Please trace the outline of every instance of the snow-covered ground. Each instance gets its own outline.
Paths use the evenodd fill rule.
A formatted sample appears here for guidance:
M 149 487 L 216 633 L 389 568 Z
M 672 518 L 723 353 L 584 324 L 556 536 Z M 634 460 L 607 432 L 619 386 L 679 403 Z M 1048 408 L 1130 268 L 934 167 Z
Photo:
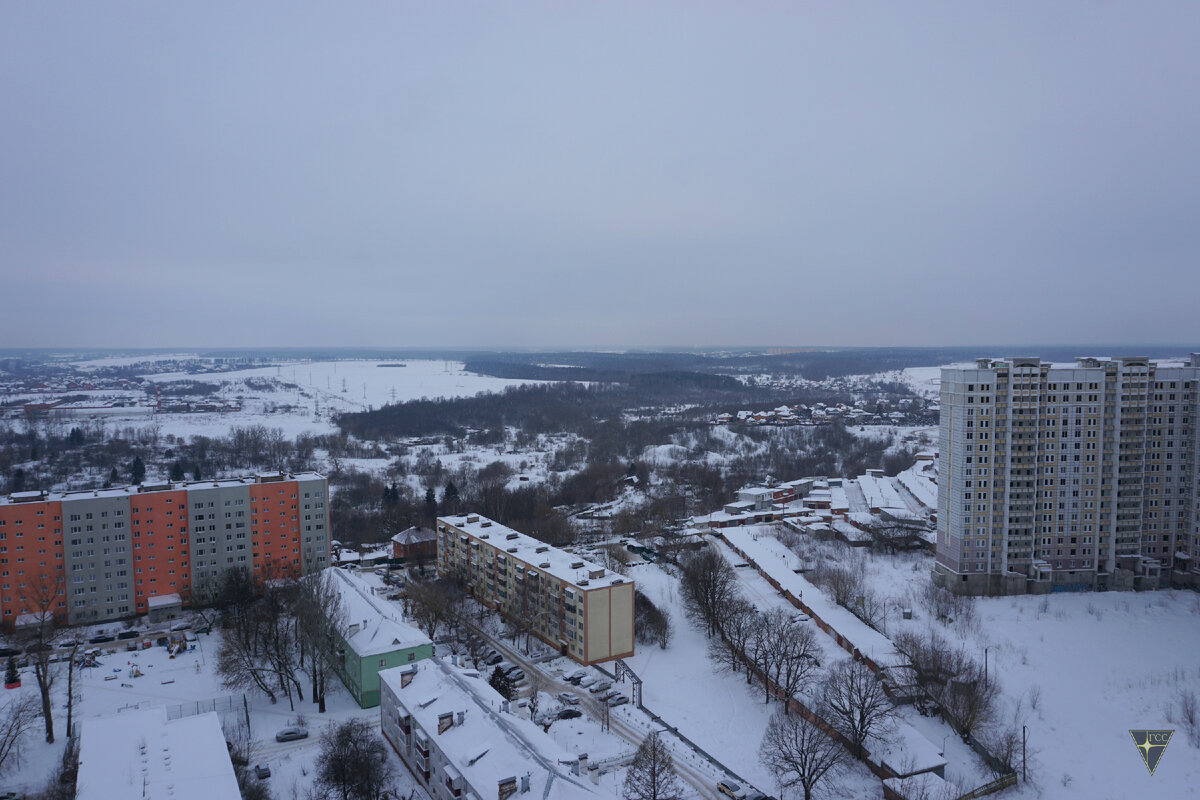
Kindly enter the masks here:
M 1180 798 L 1194 796 L 1200 781 L 1200 742 L 1189 742 L 1177 710 L 1179 690 L 1189 688 L 1200 693 L 1200 596 L 1188 591 L 1116 592 L 975 598 L 973 621 L 948 625 L 931 618 L 919 600 L 933 564 L 929 554 L 878 555 L 833 544 L 808 544 L 808 553 L 823 550 L 827 556 L 863 564 L 868 587 L 890 601 L 885 630 L 891 637 L 904 630 L 926 631 L 930 626 L 983 661 L 986 647 L 989 672 L 999 683 L 1002 701 L 996 721 L 1028 728 L 1030 783 L 1005 792 L 1009 796 L 1111 800 L 1146 796 Z M 1149 775 L 1128 732 L 1135 729 L 1177 729 L 1153 777 Z M 931 721 L 911 714 L 908 721 L 934 740 Z M 950 739 L 946 756 L 953 766 L 956 743 Z M 902 608 L 914 611 L 912 620 L 903 620 Z M 983 775 L 969 772 L 963 780 Z

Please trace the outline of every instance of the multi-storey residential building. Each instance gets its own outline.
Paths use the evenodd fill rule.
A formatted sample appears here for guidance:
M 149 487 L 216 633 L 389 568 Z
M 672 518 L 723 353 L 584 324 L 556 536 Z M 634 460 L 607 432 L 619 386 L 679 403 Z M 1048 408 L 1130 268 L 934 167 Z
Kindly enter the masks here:
M 381 731 L 428 795 L 436 800 L 505 800 L 514 795 L 557 800 L 594 800 L 615 795 L 587 784 L 598 772 L 585 755 L 572 756 L 533 722 L 504 712 L 508 702 L 476 672 L 459 670 L 434 659 L 382 671 Z
M 937 559 L 933 579 L 956 591 L 976 594 L 1123 588 L 1155 588 L 1162 584 L 1187 585 L 1200 581 L 1200 508 L 1197 504 L 1198 446 L 1196 437 L 1200 354 L 1181 361 L 1155 361 L 1145 358 L 1079 358 L 1075 364 L 1053 364 L 1034 358 L 979 359 L 975 366 L 942 369 Z
M 587 664 L 629 656 L 634 654 L 634 582 L 585 560 L 478 515 L 459 517 L 437 519 L 437 567 L 440 575 L 458 577 L 476 598 L 511 619 L 522 620 L 528 631 L 576 661 Z
M 217 587 L 224 572 L 235 567 L 249 570 L 258 580 L 294 576 L 324 568 L 329 562 L 328 490 L 325 478 L 315 473 L 288 475 L 276 473 L 224 480 L 154 484 L 81 491 L 16 493 L 0 499 L 0 623 L 11 628 L 23 615 L 48 611 L 69 624 L 97 622 L 147 612 L 154 603 L 200 601 Z

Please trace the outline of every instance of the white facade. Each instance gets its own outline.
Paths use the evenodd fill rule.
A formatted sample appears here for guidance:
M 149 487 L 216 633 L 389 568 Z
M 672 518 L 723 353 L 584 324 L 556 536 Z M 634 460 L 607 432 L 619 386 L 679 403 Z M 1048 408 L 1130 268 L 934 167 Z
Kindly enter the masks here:
M 937 561 L 935 578 L 951 589 L 973 593 L 1004 593 L 1091 588 L 1155 588 L 1164 579 L 1186 584 L 1197 580 L 1200 533 L 1196 483 L 1198 450 L 1196 432 L 1200 354 L 1183 361 L 1154 361 L 1144 358 L 1079 358 L 1075 364 L 1053 364 L 1034 358 L 979 359 L 975 366 L 942 369 Z

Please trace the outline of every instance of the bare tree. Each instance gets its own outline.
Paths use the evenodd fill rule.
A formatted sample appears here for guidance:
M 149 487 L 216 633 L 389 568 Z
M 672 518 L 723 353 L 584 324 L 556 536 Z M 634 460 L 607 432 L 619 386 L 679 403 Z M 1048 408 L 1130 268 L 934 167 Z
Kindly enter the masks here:
M 649 734 L 639 747 L 627 772 L 623 788 L 623 797 L 627 800 L 679 800 L 682 796 L 683 788 L 674 771 L 674 766 L 670 751 L 662 740 L 659 732 L 655 731 Z
M 303 693 L 297 672 L 298 660 L 297 622 L 293 613 L 291 598 L 292 588 L 271 587 L 255 604 L 244 607 L 236 606 L 226 610 L 227 630 L 218 652 L 217 671 L 226 687 L 232 689 L 256 688 L 266 694 L 274 704 L 279 694 L 283 694 L 294 710 L 293 695 L 303 701 Z
M 790 715 L 777 712 L 770 721 L 760 747 L 760 759 L 781 786 L 790 788 L 799 785 L 802 789 L 805 800 L 811 800 L 814 789 L 833 770 L 846 762 L 848 755 L 843 745 L 828 733 L 801 715 Z
M 65 582 L 62 572 L 52 575 L 41 575 L 29 580 L 23 594 L 27 610 L 22 639 L 26 642 L 25 649 L 30 658 L 41 698 L 42 714 L 44 722 L 46 743 L 54 743 L 54 733 L 51 692 L 57 675 L 57 663 L 53 660 L 55 644 L 59 636 L 55 611 L 61 602 L 65 607 Z
M 9 759 L 18 748 L 28 731 L 35 727 L 39 711 L 37 698 L 27 695 L 14 697 L 0 713 L 0 774 L 4 773 L 9 765 Z
M 325 793 L 323 797 L 332 797 L 338 800 L 381 800 L 392 788 L 394 769 L 387 757 L 380 735 L 363 719 L 352 719 L 340 724 L 330 724 L 320 738 L 320 751 L 316 760 L 316 786 Z
M 720 669 L 736 672 L 742 667 L 747 655 L 748 643 L 753 636 L 757 627 L 759 613 L 752 603 L 739 595 L 734 594 L 724 606 L 718 624 L 720 635 L 709 640 L 708 648 L 710 656 Z M 747 668 L 747 683 L 751 680 L 750 670 Z
M 812 628 L 806 625 L 791 620 L 791 624 L 785 625 L 779 632 L 777 645 L 775 649 L 775 658 L 772 663 L 772 679 L 784 697 L 784 712 L 789 713 L 789 699 L 799 692 L 820 667 L 821 650 Z
M 831 669 L 822 688 L 821 701 L 822 716 L 852 742 L 856 756 L 861 757 L 865 740 L 874 734 L 882 733 L 886 723 L 895 716 L 896 710 L 885 692 L 881 679 L 860 661 L 848 658 Z
M 319 714 L 326 712 L 325 695 L 328 676 L 337 661 L 337 644 L 340 631 L 344 628 L 346 613 L 340 592 L 335 582 L 338 578 L 329 571 L 321 571 L 301 579 L 296 597 L 296 616 L 299 622 L 298 630 L 302 654 L 307 656 L 311 680 L 312 698 L 318 705 Z
M 448 583 L 441 581 L 412 581 L 408 584 L 407 593 L 408 603 L 412 619 L 430 639 L 434 639 L 442 626 L 450 626 L 456 615 L 455 611 L 456 603 L 452 596 Z
M 878 551 L 893 554 L 900 550 L 911 549 L 920 545 L 922 535 L 927 529 L 924 525 L 916 521 L 909 522 L 878 520 L 864 527 L 865 531 L 872 537 L 872 547 Z
M 732 568 L 724 558 L 712 548 L 705 548 L 680 560 L 683 594 L 688 613 L 698 622 L 705 626 L 707 635 L 711 637 L 718 634 L 718 623 L 727 605 L 737 593 L 737 580 Z

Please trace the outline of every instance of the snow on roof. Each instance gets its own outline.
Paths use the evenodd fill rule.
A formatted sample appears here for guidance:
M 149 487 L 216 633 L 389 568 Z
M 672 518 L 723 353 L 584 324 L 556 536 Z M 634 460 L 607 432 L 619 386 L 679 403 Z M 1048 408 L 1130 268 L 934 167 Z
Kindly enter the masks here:
M 901 719 L 889 732 L 885 740 L 871 735 L 864 741 L 864 746 L 872 757 L 892 768 L 898 775 L 907 776 L 926 772 L 943 767 L 948 763 L 937 746 L 911 725 Z
M 360 658 L 375 655 L 432 644 L 430 638 L 405 620 L 396 607 L 374 596 L 367 583 L 337 567 L 327 567 L 324 572 L 332 575 L 331 584 L 339 590 L 344 611 L 348 635 L 344 636 L 348 645 Z M 355 624 L 359 629 L 350 633 Z
M 896 491 L 889 479 L 866 474 L 859 476 L 856 480 L 863 493 L 869 507 L 873 510 L 886 508 L 907 509 L 907 507 Z
M 182 604 L 181 594 L 173 593 L 153 596 L 147 599 L 148 608 L 152 609 Z
M 438 518 L 439 524 L 446 523 L 471 536 L 482 540 L 502 553 L 536 567 L 547 574 L 576 586 L 580 580 L 588 580 L 587 586 L 581 587 L 582 591 L 593 590 L 631 581 L 631 579 L 610 571 L 600 565 L 550 545 L 479 515 L 472 514 L 467 516 Z M 596 573 L 601 573 L 600 577 L 592 578 Z
M 770 534 L 770 529 L 756 526 L 720 530 L 720 535 L 749 557 L 784 589 L 789 590 L 819 617 L 839 632 L 851 645 L 870 658 L 882 668 L 907 663 L 886 636 L 867 625 L 845 608 L 838 605 L 813 584 L 792 570 L 793 552 Z
M 899 473 L 896 477 L 900 482 L 922 506 L 932 509 L 937 509 L 937 483 L 915 466 Z
M 829 490 L 830 494 L 830 509 L 834 511 L 848 511 L 849 507 L 849 502 L 845 490 L 841 485 L 830 486 Z
M 578 757 L 566 751 L 533 723 L 501 711 L 504 700 L 487 682 L 478 677 L 468 677 L 461 671 L 434 659 L 379 672 L 381 681 L 387 685 L 437 749 L 443 752 L 471 786 L 483 797 L 495 796 L 500 781 L 530 773 L 530 796 L 551 800 L 594 800 L 598 795 L 585 783 L 585 779 L 571 775 L 569 769 L 557 762 L 578 762 Z M 452 726 L 438 735 L 439 717 L 449 713 L 455 714 Z M 408 686 L 402 686 L 402 676 L 407 670 L 415 673 Z M 457 712 L 465 712 L 461 724 L 457 718 Z
M 142 493 L 152 493 L 158 491 L 181 490 L 191 491 L 275 482 L 283 482 L 325 480 L 324 476 L 315 472 L 293 473 L 295 474 L 265 473 L 239 477 L 196 481 L 159 482 L 117 487 L 49 492 L 38 491 L 15 493 L 5 496 L 0 494 L 0 505 L 14 504 L 39 499 L 47 501 L 70 501 L 84 499 L 125 497 Z
M 82 721 L 76 800 L 240 800 L 240 794 L 218 715 L 214 712 L 169 721 L 164 706 Z
M 413 526 L 391 537 L 391 541 L 403 545 L 417 544 L 431 541 L 436 539 L 436 531 L 432 529 L 417 526 Z

